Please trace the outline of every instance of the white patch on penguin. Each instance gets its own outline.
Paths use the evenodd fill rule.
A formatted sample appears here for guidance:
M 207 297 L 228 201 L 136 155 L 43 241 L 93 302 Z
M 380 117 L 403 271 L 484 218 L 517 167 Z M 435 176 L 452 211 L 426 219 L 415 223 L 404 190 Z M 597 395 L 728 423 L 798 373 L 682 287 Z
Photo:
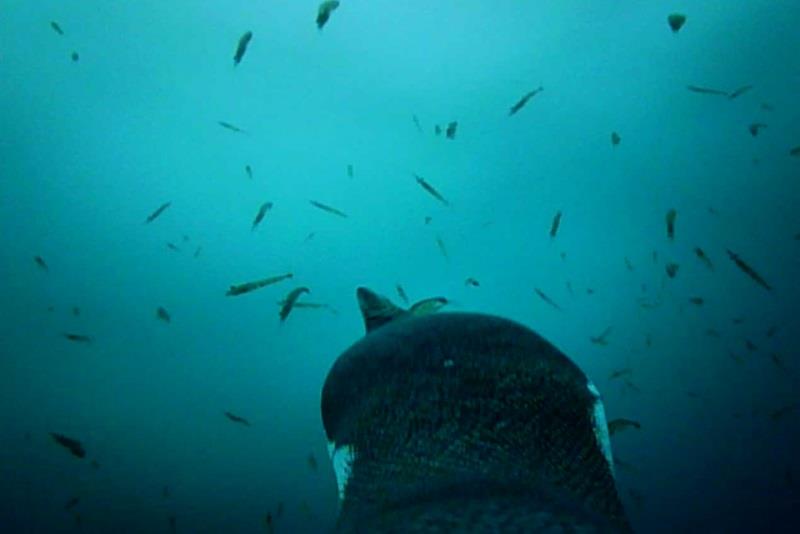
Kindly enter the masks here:
M 340 505 L 343 500 L 347 484 L 350 476 L 352 463 L 354 459 L 354 455 L 352 447 L 349 444 L 342 447 L 336 447 L 335 442 L 328 442 L 328 450 L 337 483 L 339 500 Z
M 592 410 L 592 420 L 594 433 L 602 452 L 608 463 L 612 476 L 616 477 L 614 466 L 609 432 L 603 404 L 599 391 L 590 379 L 587 384 L 587 388 L 595 399 Z

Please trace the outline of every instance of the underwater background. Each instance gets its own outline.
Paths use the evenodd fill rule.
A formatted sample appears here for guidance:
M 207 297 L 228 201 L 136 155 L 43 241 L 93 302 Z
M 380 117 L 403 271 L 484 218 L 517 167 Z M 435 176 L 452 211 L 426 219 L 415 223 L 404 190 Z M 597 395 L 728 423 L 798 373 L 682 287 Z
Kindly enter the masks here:
M 609 418 L 637 422 L 612 436 L 619 490 L 635 530 L 642 532 L 796 532 L 800 525 L 800 380 L 800 319 L 800 3 L 788 0 L 637 2 L 598 1 L 342 0 L 322 29 L 315 23 L 319 2 L 290 0 L 212 2 L 3 0 L 0 10 L 0 526 L 2 532 L 322 532 L 333 526 L 338 501 L 319 411 L 321 385 L 336 356 L 364 334 L 354 289 L 363 284 L 406 306 L 395 290 L 401 284 L 411 301 L 444 295 L 453 310 L 481 311 L 515 319 L 539 332 L 573 359 L 600 388 Z M 301 285 L 310 289 L 297 302 L 317 303 L 279 320 L 280 300 Z M 293 277 L 241 296 L 225 296 L 231 286 L 287 273 Z M 50 433 L 81 441 L 85 456 L 72 455 Z M 233 54 L 246 31 L 253 36 L 237 66 Z M 672 13 L 686 14 L 685 25 L 673 31 L 666 18 Z M 540 86 L 541 90 L 512 115 L 510 108 Z M 253 218 L 266 202 L 273 203 L 258 225 Z M 441 202 L 419 184 L 417 175 L 442 196 Z M 674 236 L 667 235 L 670 210 L 674 210 Z M 342 212 L 320 210 L 311 200 Z

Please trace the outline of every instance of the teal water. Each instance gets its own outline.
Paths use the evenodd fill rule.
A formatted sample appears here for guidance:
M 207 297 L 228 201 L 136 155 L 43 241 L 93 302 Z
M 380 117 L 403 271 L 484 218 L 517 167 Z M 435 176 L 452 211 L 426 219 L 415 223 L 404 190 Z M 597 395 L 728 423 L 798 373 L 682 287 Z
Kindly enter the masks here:
M 642 423 L 613 437 L 619 484 L 632 523 L 639 532 L 790 532 L 797 529 L 799 410 L 775 411 L 798 402 L 800 159 L 789 152 L 800 144 L 800 7 L 792 2 L 522 2 L 344 0 L 321 31 L 315 25 L 317 1 L 139 2 L 7 0 L 0 7 L 0 425 L 0 525 L 4 532 L 169 532 L 171 516 L 179 532 L 265 532 L 264 517 L 272 512 L 276 532 L 320 532 L 334 524 L 337 494 L 319 414 L 320 387 L 336 356 L 364 333 L 354 296 L 356 285 L 366 285 L 399 301 L 394 286 L 401 283 L 412 301 L 443 294 L 459 309 L 499 314 L 533 327 L 577 362 L 603 393 L 609 419 L 625 417 Z M 298 285 L 312 290 L 301 299 L 330 305 L 332 309 L 297 309 L 281 324 L 277 302 Z M 294 278 L 247 295 L 225 297 L 230 285 L 289 272 Z M 81 440 L 87 456 L 78 460 L 50 439 L 53 431 Z M 726 248 L 738 254 L 771 285 L 762 289 L 729 259 Z M 737 98 L 689 92 L 688 85 L 724 90 L 754 86 Z M 424 176 L 451 204 L 445 207 L 417 185 L 413 173 Z M 232 65 L 236 43 L 248 29 L 254 35 L 240 65 Z M 507 112 L 522 95 L 540 86 L 544 89 L 513 117 Z M 687 14 L 686 26 L 674 34 L 665 20 L 672 11 Z M 260 205 L 275 203 L 255 232 L 250 227 Z M 674 241 L 666 235 L 665 214 L 677 210 Z M 347 213 L 341 218 L 309 205 L 313 199 Z M 433 131 L 458 120 L 455 140 Z M 62 333 L 87 334 L 90 344 L 69 342 Z M 225 419 L 225 410 L 247 418 L 250 428 Z M 144 219 L 166 201 L 172 205 L 148 225 Z M 564 213 L 555 239 L 548 234 L 557 211 Z M 538 287 L 562 308 L 549 307 L 533 290 Z M 696 246 L 707 252 L 713 271 L 695 256 Z M 669 261 L 681 265 L 674 279 L 664 273 Z M 156 318 L 159 305 L 170 312 L 169 324 Z M 606 346 L 591 342 L 611 326 Z M 768 125 L 752 137 L 747 128 L 754 122 Z M 628 382 L 608 376 L 626 367 Z M 234 124 L 247 133 L 221 128 L 218 120 Z

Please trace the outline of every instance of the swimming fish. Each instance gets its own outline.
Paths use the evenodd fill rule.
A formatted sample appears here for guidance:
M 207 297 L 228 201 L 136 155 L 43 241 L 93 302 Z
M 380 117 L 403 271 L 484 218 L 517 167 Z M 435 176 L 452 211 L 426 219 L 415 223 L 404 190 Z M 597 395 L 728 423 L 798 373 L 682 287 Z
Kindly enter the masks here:
M 74 62 L 78 62 L 80 57 L 78 53 L 79 52 L 73 51 L 70 56 L 72 61 Z
M 551 239 L 555 238 L 557 234 L 562 216 L 562 212 L 559 210 L 553 218 L 551 225 L 550 231 L 550 235 Z
M 333 531 L 337 534 L 361 532 L 632 532 L 616 488 L 610 440 L 601 397 L 596 387 L 570 359 L 542 337 L 517 322 L 481 313 L 444 313 L 412 318 L 402 310 L 378 323 L 371 322 L 373 303 L 382 309 L 386 299 L 362 287 L 356 290 L 367 333 L 336 359 L 322 387 L 321 416 L 339 492 L 338 517 Z
M 776 353 L 774 352 L 770 354 L 770 358 L 775 366 L 780 370 L 785 373 L 789 372 L 789 370 L 782 358 Z
M 480 285 L 479 281 L 472 277 L 470 277 L 465 280 L 465 285 L 475 287 L 479 287 Z
M 534 290 L 541 299 L 552 307 L 558 310 L 561 310 L 560 306 L 555 303 L 552 299 L 541 290 L 538 288 L 534 288 Z
M 608 422 L 609 435 L 613 436 L 614 434 L 627 428 L 641 429 L 640 423 L 636 421 L 622 418 L 618 418 L 620 419 L 615 419 Z
M 455 139 L 456 131 L 458 125 L 457 121 L 453 121 L 447 124 L 445 131 L 445 135 L 447 139 L 453 140 Z
M 669 278 L 673 278 L 676 276 L 679 269 L 679 265 L 676 263 L 672 262 L 665 264 L 665 269 L 667 274 Z
M 710 337 L 717 338 L 721 338 L 720 334 L 717 330 L 709 328 L 705 330 L 705 334 Z
M 268 512 L 265 517 L 265 527 L 266 529 L 269 534 L 273 534 L 274 532 L 273 515 L 269 512 Z
M 50 24 L 51 28 L 59 35 L 64 35 L 64 33 L 62 29 L 58 23 L 54 21 L 51 21 Z
M 669 240 L 674 240 L 675 225 L 675 221 L 677 213 L 675 209 L 670 209 L 667 213 L 665 217 L 666 225 L 667 236 Z
M 34 260 L 38 267 L 45 271 L 49 271 L 48 265 L 47 264 L 43 258 L 39 256 L 34 256 Z
M 85 450 L 79 441 L 61 434 L 51 432 L 50 435 L 54 441 L 66 449 L 74 456 L 80 458 L 84 458 L 86 454 Z
M 236 285 L 232 285 L 226 294 L 226 296 L 236 296 L 251 292 L 257 289 L 280 282 L 293 277 L 293 273 L 286 273 L 286 274 L 270 277 L 255 281 Z
M 81 311 L 79 307 L 75 306 L 73 306 L 71 312 L 72 310 L 72 315 L 75 317 L 79 317 L 81 313 Z
M 726 250 L 730 258 L 742 271 L 759 285 L 770 292 L 773 288 L 754 270 L 735 253 L 728 249 Z
M 169 249 L 176 252 L 180 252 L 180 248 L 176 245 L 174 243 L 168 242 L 166 245 Z
M 411 315 L 420 316 L 432 314 L 437 312 L 451 302 L 444 297 L 431 297 L 418 301 L 411 306 L 408 311 Z
M 800 157 L 800 145 L 797 146 L 792 148 L 789 152 L 791 156 L 795 156 Z
M 626 367 L 626 368 L 619 369 L 612 372 L 609 376 L 609 380 L 611 380 L 622 377 L 629 376 L 632 374 L 632 369 Z
M 335 208 L 325 204 L 313 200 L 309 200 L 310 204 L 315 207 L 319 209 L 338 216 L 344 218 L 349 217 L 345 213 Z
M 694 250 L 695 254 L 699 260 L 705 264 L 709 269 L 713 271 L 714 269 L 713 265 L 710 259 L 704 251 L 701 248 L 697 247 Z
M 616 146 L 620 144 L 621 140 L 621 139 L 620 135 L 616 132 L 612 132 L 611 137 L 612 146 Z
M 440 252 L 445 259 L 445 260 L 449 261 L 449 256 L 444 242 L 440 236 L 436 236 L 436 240 L 437 246 Z
M 251 31 L 246 31 L 240 38 L 238 42 L 234 57 L 233 56 L 234 66 L 237 66 L 241 61 L 246 52 L 253 35 Z
M 431 185 L 426 181 L 426 179 L 416 174 L 413 174 L 415 178 L 417 183 L 426 191 L 432 196 L 446 206 L 449 206 L 449 202 Z
M 245 171 L 249 179 L 251 179 L 253 178 L 253 174 L 251 166 L 249 164 L 245 166 Z
M 233 422 L 241 424 L 245 426 L 251 426 L 248 420 L 242 417 L 232 413 L 226 410 L 223 415 Z
M 258 211 L 252 223 L 251 231 L 255 231 L 255 230 L 264 218 L 267 212 L 271 210 L 273 206 L 273 202 L 265 202 L 260 206 Z
M 728 93 L 725 91 L 715 89 L 696 86 L 692 85 L 688 85 L 687 88 L 689 91 L 702 94 L 728 96 Z
M 294 309 L 326 309 L 335 315 L 338 315 L 338 311 L 329 305 L 324 303 L 308 302 L 302 302 L 296 301 L 293 306 Z M 283 299 L 277 302 L 278 306 L 283 306 L 287 300 Z
M 733 99 L 736 98 L 749 91 L 753 88 L 753 85 L 747 85 L 740 87 L 735 90 L 728 95 L 729 99 Z
M 628 257 L 624 257 L 624 262 L 627 269 L 627 270 L 632 271 L 634 270 L 633 264 L 631 262 Z
M 193 255 L 193 256 L 195 259 L 199 257 L 202 251 L 202 246 L 198 246 L 195 251 Z
M 434 132 L 436 136 L 438 136 L 440 135 L 442 130 L 440 124 L 439 126 L 438 124 L 434 126 Z
M 690 303 L 697 306 L 702 306 L 704 303 L 704 299 L 701 297 L 690 297 L 689 300 Z
M 66 510 L 70 510 L 76 506 L 79 502 L 80 498 L 76 496 L 74 496 L 67 501 L 64 506 L 65 511 Z
M 224 121 L 217 121 L 217 124 L 224 128 L 237 133 L 247 134 L 248 133 L 244 130 L 228 122 Z
M 318 471 L 318 463 L 313 453 L 310 453 L 307 458 L 307 463 L 311 471 L 316 472 Z
M 323 30 L 322 29 L 328 21 L 332 12 L 339 7 L 340 2 L 337 0 L 327 0 L 322 2 L 319 6 L 316 21 L 319 30 Z
M 793 412 L 800 408 L 800 403 L 792 403 L 779 408 L 771 412 L 770 416 L 773 421 L 776 421 Z
M 678 13 L 671 13 L 667 18 L 668 23 L 673 33 L 677 33 L 681 29 L 684 24 L 686 20 L 686 16 L 682 14 Z
M 608 326 L 600 335 L 591 337 L 590 338 L 591 343 L 598 345 L 604 346 L 608 345 L 607 339 L 612 331 L 612 327 Z
M 418 132 L 422 133 L 423 131 L 422 127 L 417 116 L 413 114 L 412 118 Z
M 170 315 L 164 307 L 159 306 L 156 311 L 156 315 L 158 319 L 166 323 L 170 323 L 171 319 Z
M 403 287 L 399 284 L 396 285 L 396 290 L 398 295 L 403 302 L 407 305 L 409 304 L 409 300 L 407 295 Z
M 84 343 L 88 344 L 92 342 L 92 338 L 86 335 L 81 334 L 69 333 L 63 333 L 62 336 L 71 341 L 79 343 Z
M 511 116 L 515 114 L 523 108 L 528 102 L 532 98 L 542 91 L 543 87 L 540 86 L 536 89 L 528 92 L 509 109 L 508 115 Z
M 283 322 L 285 321 L 291 312 L 295 303 L 300 296 L 304 293 L 310 293 L 310 289 L 306 287 L 298 287 L 289 292 L 285 298 L 284 303 L 279 312 L 280 321 Z
M 160 206 L 153 212 L 147 217 L 145 223 L 147 224 L 152 222 L 160 216 L 167 209 L 171 206 L 171 202 L 166 202 Z
M 354 169 L 352 164 L 348 164 L 347 167 L 347 173 L 348 177 L 352 179 L 354 176 Z
M 758 350 L 758 348 L 753 342 L 748 339 L 745 339 L 745 346 L 750 352 L 754 352 Z
M 748 130 L 753 137 L 757 136 L 760 130 L 767 127 L 767 125 L 763 123 L 753 123 L 748 126 Z

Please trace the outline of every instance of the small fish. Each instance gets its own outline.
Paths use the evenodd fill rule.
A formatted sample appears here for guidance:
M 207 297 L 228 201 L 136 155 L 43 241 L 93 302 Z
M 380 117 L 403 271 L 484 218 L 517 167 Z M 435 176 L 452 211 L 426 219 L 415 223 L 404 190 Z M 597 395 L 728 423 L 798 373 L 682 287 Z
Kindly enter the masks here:
M 774 111 L 774 107 L 770 104 L 765 102 L 760 105 L 760 109 L 764 111 Z
M 407 295 L 404 289 L 400 284 L 396 284 L 396 291 L 401 300 L 407 305 L 409 304 L 409 300 Z
M 758 348 L 753 342 L 748 339 L 745 339 L 745 346 L 750 352 L 754 352 L 758 350 Z
M 307 242 L 311 240 L 315 237 L 315 232 L 311 232 L 305 237 L 304 242 Z
M 696 86 L 692 85 L 688 85 L 687 88 L 689 91 L 702 94 L 717 95 L 728 96 L 728 93 L 725 91 L 715 89 Z
M 434 128 L 434 132 L 436 136 L 439 136 L 441 134 L 442 130 L 440 125 L 435 125 Z
M 319 30 L 322 30 L 325 25 L 328 21 L 332 12 L 339 7 L 340 2 L 337 0 L 327 0 L 322 2 L 319 6 L 316 21 Z
M 448 304 L 450 304 L 450 301 L 444 297 L 434 297 L 421 300 L 413 304 L 408 310 L 412 315 L 421 316 L 435 313 Z
M 85 450 L 79 441 L 61 434 L 51 432 L 50 435 L 58 444 L 65 448 L 74 456 L 80 458 L 84 458 L 86 454 Z
M 436 236 L 436 242 L 440 252 L 447 262 L 448 260 L 449 262 L 449 256 L 444 241 L 438 236 Z
M 561 310 L 561 307 L 557 304 L 547 295 L 543 291 L 538 288 L 534 288 L 534 290 L 541 299 L 546 303 L 557 310 Z
M 675 278 L 679 269 L 679 265 L 677 263 L 671 262 L 667 264 L 666 264 L 665 268 L 666 272 L 670 279 L 671 278 Z
M 675 209 L 670 209 L 667 213 L 665 217 L 667 236 L 670 241 L 674 240 L 675 225 L 675 221 L 677 213 Z
M 612 372 L 609 376 L 609 380 L 611 380 L 623 377 L 630 376 L 632 373 L 632 369 L 626 367 L 626 368 L 619 369 Z
M 572 285 L 570 281 L 566 281 L 565 285 L 569 293 L 574 296 L 574 291 Z
M 65 504 L 64 509 L 66 510 L 70 510 L 76 506 L 79 502 L 80 501 L 79 497 L 71 497 Z
M 777 368 L 785 373 L 789 371 L 785 363 L 779 354 L 773 352 L 769 355 L 773 363 Z
M 458 125 L 457 121 L 453 121 L 447 124 L 445 131 L 445 135 L 447 139 L 453 140 L 455 139 L 456 131 Z
M 237 133 L 247 134 L 248 133 L 244 130 L 228 122 L 222 121 L 217 121 L 217 124 L 224 128 Z
M 160 206 L 146 218 L 145 223 L 147 224 L 152 222 L 160 216 L 167 209 L 171 206 L 171 202 L 166 202 Z
M 701 297 L 690 297 L 689 300 L 690 303 L 697 306 L 702 306 L 704 303 L 704 299 Z
M 174 532 L 173 533 L 177 531 L 176 518 L 174 515 L 170 515 L 168 519 L 169 529 L 170 527 L 170 532 Z
M 611 137 L 612 146 L 616 146 L 620 144 L 621 140 L 621 139 L 620 135 L 616 132 L 612 132 Z
M 508 115 L 511 116 L 515 114 L 523 108 L 528 102 L 532 98 L 542 91 L 543 87 L 540 86 L 536 89 L 528 92 L 509 109 Z
M 328 304 L 311 302 L 295 302 L 293 306 L 294 309 L 326 309 L 335 315 L 338 315 L 338 311 L 329 305 Z M 278 306 L 283 306 L 286 302 L 285 298 L 284 300 L 277 301 Z
M 658 252 L 655 250 L 653 250 L 652 253 L 652 257 L 653 263 L 658 263 Z
M 710 259 L 704 251 L 701 248 L 697 247 L 694 250 L 696 257 L 702 262 L 711 270 L 713 271 L 714 269 L 713 265 Z
M 705 334 L 710 337 L 717 338 L 721 338 L 720 334 L 717 330 L 708 328 L 710 329 L 705 329 Z
M 612 327 L 608 326 L 599 336 L 590 337 L 591 343 L 598 345 L 604 346 L 608 345 L 607 337 L 609 336 L 612 331 Z
M 251 167 L 249 164 L 245 166 L 245 171 L 249 179 L 252 179 L 253 177 L 253 172 Z
M 265 517 L 265 525 L 266 529 L 269 534 L 273 534 L 274 532 L 274 527 L 272 513 L 268 512 Z
M 347 173 L 348 177 L 352 179 L 354 176 L 354 169 L 352 164 L 348 164 L 347 167 Z
M 800 403 L 793 403 L 788 405 L 781 407 L 771 412 L 770 416 L 773 421 L 776 421 L 793 412 L 800 408 Z
M 64 35 L 64 33 L 62 29 L 58 23 L 54 21 L 51 21 L 50 24 L 51 28 L 59 35 Z
M 186 243 L 190 241 L 190 237 L 189 236 L 184 234 L 182 237 L 183 242 Z
M 307 463 L 311 471 L 316 472 L 318 471 L 318 464 L 316 459 L 314 455 L 313 454 L 309 454 L 307 458 Z
M 673 13 L 667 16 L 668 25 L 671 29 L 673 33 L 677 33 L 681 29 L 684 24 L 686 20 L 686 16 L 682 14 L 678 13 Z
M 797 146 L 792 148 L 789 152 L 791 156 L 795 156 L 800 157 L 800 145 Z
M 551 224 L 550 235 L 551 239 L 555 238 L 559 229 L 560 223 L 562 216 L 562 212 L 559 210 L 554 216 Z
M 622 418 L 618 418 L 608 422 L 609 435 L 614 435 L 614 434 L 627 428 L 641 429 L 641 424 L 636 421 Z
M 180 252 L 180 248 L 176 245 L 174 243 L 168 242 L 166 245 L 169 249 L 176 252 Z
M 743 317 L 738 317 L 733 319 L 732 320 L 733 324 L 738 325 L 742 324 L 745 320 Z
M 287 319 L 292 310 L 295 303 L 300 296 L 304 293 L 310 293 L 310 289 L 306 287 L 298 287 L 289 292 L 285 298 L 284 303 L 279 312 L 280 321 L 283 322 Z
M 592 288 L 588 288 L 587 287 L 586 292 L 589 295 L 593 295 L 595 292 L 596 291 Z
M 475 287 L 479 287 L 480 283 L 475 278 L 471 277 L 470 277 L 465 280 L 465 285 Z
M 729 100 L 730 99 L 734 99 L 744 94 L 749 91 L 753 88 L 753 85 L 747 85 L 740 87 L 735 90 L 728 95 Z
M 742 271 L 759 285 L 771 292 L 772 287 L 754 270 L 735 253 L 728 249 L 726 250 L 730 258 Z
M 236 296 L 251 292 L 269 285 L 271 285 L 293 277 L 293 273 L 286 273 L 286 274 L 270 277 L 255 281 L 236 285 L 232 285 L 226 294 L 226 296 Z
M 158 319 L 166 323 L 170 323 L 171 319 L 170 315 L 164 307 L 159 306 L 156 311 L 156 315 Z
M 241 424 L 245 426 L 251 426 L 248 420 L 242 417 L 232 413 L 228 411 L 225 411 L 224 414 L 230 421 Z
M 39 256 L 34 256 L 34 260 L 38 267 L 42 269 L 44 271 L 49 271 L 49 268 L 47 264 L 43 258 Z
M 628 257 L 624 257 L 624 262 L 627 269 L 628 270 L 632 272 L 633 270 L 634 272 L 634 267 L 629 258 Z
M 431 223 L 432 219 L 432 217 L 430 216 L 426 216 L 424 219 L 424 223 L 425 225 L 429 225 Z
M 728 353 L 729 357 L 737 363 L 743 363 L 744 360 L 742 356 L 735 353 L 731 351 L 728 351 Z
M 90 464 L 92 468 L 96 470 L 100 468 L 100 465 L 98 461 L 96 460 L 92 460 Z
M 267 212 L 271 210 L 273 206 L 273 202 L 265 202 L 260 206 L 258 211 L 252 223 L 251 231 L 255 231 L 258 226 L 264 218 Z
M 284 504 L 283 502 L 279 502 L 276 509 L 276 518 L 281 518 L 283 514 L 284 508 Z
M 193 256 L 195 259 L 199 257 L 202 251 L 202 246 L 198 246 L 195 251 L 193 255 Z
M 426 179 L 416 174 L 414 174 L 417 183 L 426 191 L 432 196 L 438 200 L 446 206 L 449 206 L 449 202 L 430 184 L 426 180 Z
M 756 137 L 761 129 L 767 127 L 767 125 L 763 123 L 753 123 L 748 126 L 748 130 L 753 137 Z
M 251 40 L 253 35 L 251 31 L 246 31 L 240 38 L 238 42 L 234 57 L 233 56 L 234 66 L 237 66 L 241 61 L 246 52 L 248 46 Z
M 79 343 L 85 343 L 87 344 L 92 343 L 92 338 L 89 336 L 81 334 L 69 333 L 63 333 L 62 336 L 71 341 Z
M 74 62 L 78 62 L 80 58 L 78 52 L 74 51 L 73 51 L 70 56 L 72 61 Z
M 780 329 L 776 326 L 772 326 L 767 330 L 766 334 L 765 334 L 767 338 L 772 338 L 778 331 Z
M 623 379 L 623 383 L 624 387 L 628 390 L 630 390 L 636 393 L 641 393 L 641 389 L 637 386 L 630 380 L 626 378 L 627 379 Z
M 75 317 L 79 317 L 81 313 L 80 307 L 74 306 L 71 311 L 72 311 L 72 315 Z
M 418 132 L 422 133 L 423 131 L 423 129 L 417 116 L 413 114 L 412 118 Z
M 343 218 L 348 218 L 347 214 L 335 208 L 325 204 L 313 200 L 309 200 L 310 204 L 315 207 L 321 210 L 325 211 Z

